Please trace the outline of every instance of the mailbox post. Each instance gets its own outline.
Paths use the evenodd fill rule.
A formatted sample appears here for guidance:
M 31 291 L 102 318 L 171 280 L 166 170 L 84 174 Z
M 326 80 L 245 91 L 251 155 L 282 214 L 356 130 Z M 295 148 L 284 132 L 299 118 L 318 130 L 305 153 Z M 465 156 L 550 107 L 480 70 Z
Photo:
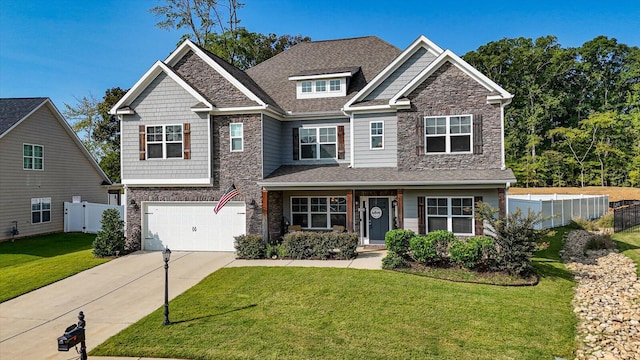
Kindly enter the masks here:
M 77 324 L 73 324 L 65 329 L 65 331 L 63 335 L 57 338 L 58 347 L 58 351 L 69 351 L 71 347 L 76 347 L 77 344 L 80 344 L 80 350 L 78 351 L 80 355 L 80 360 L 88 360 L 86 349 L 85 336 L 85 327 L 86 323 L 84 319 L 84 315 L 82 311 L 80 311 L 78 316 L 78 320 L 79 320 Z

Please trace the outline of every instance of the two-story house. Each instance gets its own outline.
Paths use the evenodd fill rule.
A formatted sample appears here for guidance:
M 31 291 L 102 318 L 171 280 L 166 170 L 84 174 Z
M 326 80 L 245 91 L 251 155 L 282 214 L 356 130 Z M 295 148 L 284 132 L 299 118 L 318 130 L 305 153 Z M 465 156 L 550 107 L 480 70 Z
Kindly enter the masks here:
M 186 40 L 166 60 L 156 62 L 111 111 L 121 119 L 122 147 L 122 179 L 127 195 L 127 234 L 130 248 L 233 251 L 233 235 L 256 232 L 272 239 L 282 235 L 288 224 L 319 231 L 338 228 L 359 233 L 362 244 L 383 244 L 385 232 L 395 227 L 411 229 L 420 234 L 444 228 L 464 237 L 483 233 L 483 225 L 474 219 L 475 203 L 483 200 L 504 213 L 507 189 L 516 179 L 504 162 L 504 109 L 513 96 L 449 50 L 444 50 L 422 35 L 403 51 L 378 38 L 366 37 L 301 43 L 244 72 Z M 216 215 L 212 208 L 232 183 L 240 193 Z

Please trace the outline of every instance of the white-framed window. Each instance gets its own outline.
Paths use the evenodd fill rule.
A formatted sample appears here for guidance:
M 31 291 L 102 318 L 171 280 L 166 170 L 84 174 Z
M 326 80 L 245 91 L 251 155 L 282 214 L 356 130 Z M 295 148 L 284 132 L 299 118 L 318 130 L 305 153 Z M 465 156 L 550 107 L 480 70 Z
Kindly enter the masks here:
M 337 92 L 341 91 L 342 87 L 341 86 L 341 81 L 338 79 L 334 79 L 329 81 L 329 91 L 332 92 Z
M 304 93 L 312 93 L 313 91 L 313 82 L 311 81 L 302 81 L 301 84 L 301 92 Z
M 433 116 L 425 117 L 425 151 L 427 154 L 432 153 L 471 153 L 472 149 L 472 115 L 453 115 L 451 116 Z
M 231 151 L 243 151 L 243 123 L 230 123 L 230 147 Z
M 298 80 L 296 84 L 297 98 L 316 98 L 335 97 L 346 96 L 346 86 L 347 82 L 346 78 L 319 78 L 317 79 L 312 79 Z
M 318 128 L 299 128 L 300 155 L 300 159 L 304 160 L 309 159 L 335 159 L 337 154 L 337 127 L 320 127 Z
M 452 232 L 459 235 L 474 235 L 474 208 L 473 197 L 426 197 L 426 218 L 427 232 L 439 230 L 444 230 Z
M 384 149 L 384 121 L 371 121 L 370 124 L 370 138 L 371 136 L 370 147 L 372 149 Z
M 310 197 L 297 197 L 291 197 L 291 207 L 292 225 L 299 225 L 303 228 L 308 229 L 329 229 L 335 226 L 346 226 L 347 218 L 347 204 L 346 197 L 336 196 Z
M 326 80 L 319 80 L 315 81 L 315 92 L 319 92 L 318 93 L 322 92 L 326 92 L 327 90 L 326 84 Z
M 151 159 L 156 158 L 162 159 L 173 158 L 183 158 L 183 132 L 182 125 L 161 125 L 159 126 L 146 126 L 146 136 L 147 158 Z
M 32 220 L 30 221 L 34 224 L 39 223 L 51 222 L 51 198 L 31 198 L 31 212 Z
M 23 144 L 23 170 L 44 170 L 44 147 L 41 145 L 27 144 Z

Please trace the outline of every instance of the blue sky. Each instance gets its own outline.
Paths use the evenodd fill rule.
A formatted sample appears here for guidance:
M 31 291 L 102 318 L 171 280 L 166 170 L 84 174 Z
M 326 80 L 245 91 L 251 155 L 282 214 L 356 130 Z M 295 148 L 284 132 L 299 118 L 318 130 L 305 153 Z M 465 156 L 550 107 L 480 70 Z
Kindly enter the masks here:
M 247 4 L 239 12 L 241 25 L 254 32 L 310 36 L 314 40 L 320 40 L 375 35 L 402 49 L 422 34 L 444 49 L 450 49 L 461 56 L 491 41 L 522 36 L 532 38 L 554 34 L 563 47 L 577 47 L 599 35 L 616 38 L 621 43 L 633 46 L 640 46 L 640 0 L 605 1 L 526 0 L 512 1 L 398 0 L 394 1 L 358 0 L 243 0 Z M 168 31 L 154 27 L 157 20 L 147 9 L 165 3 L 157 0 L 2 0 L 0 4 L 0 97 L 50 97 L 61 111 L 66 103 L 75 105 L 78 98 L 92 94 L 100 101 L 106 89 L 114 87 L 129 88 L 158 60 L 164 60 L 175 47 L 183 31 Z

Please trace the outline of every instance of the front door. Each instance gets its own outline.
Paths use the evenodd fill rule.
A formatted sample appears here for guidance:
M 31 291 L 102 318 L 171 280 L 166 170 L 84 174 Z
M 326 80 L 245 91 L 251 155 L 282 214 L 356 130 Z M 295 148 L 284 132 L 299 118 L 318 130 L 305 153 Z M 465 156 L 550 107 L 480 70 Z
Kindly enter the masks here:
M 369 200 L 368 214 L 369 232 L 369 244 L 384 244 L 385 235 L 390 229 L 390 215 L 389 198 L 377 198 L 371 197 Z

